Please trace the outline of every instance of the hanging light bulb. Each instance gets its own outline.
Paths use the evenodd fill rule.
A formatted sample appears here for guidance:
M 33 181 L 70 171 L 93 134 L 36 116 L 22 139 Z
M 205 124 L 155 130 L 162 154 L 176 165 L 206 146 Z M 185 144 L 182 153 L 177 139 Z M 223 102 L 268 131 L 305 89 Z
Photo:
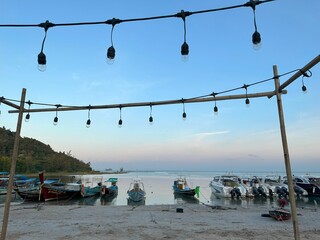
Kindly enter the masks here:
M 185 104 L 183 99 L 182 98 L 183 108 L 182 119 L 185 121 L 187 117 L 187 115 L 185 111 Z
M 247 107 L 251 106 L 250 105 L 250 101 L 247 97 L 245 101 Z
M 57 117 L 58 113 L 58 110 L 57 112 L 58 108 L 62 105 L 57 104 L 59 105 L 56 105 L 56 116 L 54 117 L 53 124 L 54 125 L 56 126 L 58 123 L 58 115 Z
M 121 20 L 114 18 L 111 19 L 105 22 L 108 24 L 110 24 L 112 25 L 111 34 L 111 45 L 108 49 L 107 52 L 107 56 L 106 60 L 108 64 L 113 64 L 115 59 L 115 52 L 116 52 L 114 47 L 113 40 L 113 32 L 115 25 L 121 22 Z
M 181 12 L 175 15 L 183 20 L 184 26 L 184 41 L 181 47 L 181 57 L 182 61 L 188 61 L 189 57 L 189 47 L 186 40 L 186 17 L 190 15 L 191 14 L 190 12 L 186 12 L 182 10 L 181 11 Z
M 153 117 L 151 115 L 149 118 L 149 124 L 152 125 L 153 125 Z
M 112 46 L 110 46 L 107 51 L 107 63 L 111 65 L 112 64 L 114 63 L 115 55 L 115 48 Z
M 118 123 L 118 127 L 121 128 L 123 123 L 122 119 L 119 119 Z
M 123 123 L 122 118 L 122 109 L 121 105 L 119 109 L 120 111 L 120 115 L 118 123 L 118 127 L 121 128 Z
M 307 88 L 304 83 L 304 77 L 308 77 L 308 78 L 312 76 L 312 72 L 309 70 L 305 71 L 307 72 L 301 70 L 300 68 L 300 71 L 302 75 L 302 89 L 303 93 L 307 93 Z
M 25 118 L 25 122 L 29 122 L 30 116 L 30 114 L 28 112 Z
M 152 125 L 153 125 L 153 121 L 152 112 L 152 105 L 150 105 L 150 111 L 149 124 Z
M 252 41 L 254 50 L 258 50 L 261 49 L 261 37 L 259 32 L 257 31 L 255 31 L 252 36 Z
M 186 62 L 187 60 L 188 62 L 189 56 L 189 47 L 187 43 L 185 42 L 184 42 L 181 47 L 181 57 L 182 61 Z
M 91 124 L 91 120 L 89 118 L 86 123 L 86 127 L 89 128 Z
M 58 117 L 56 115 L 54 118 L 53 125 L 55 125 L 55 127 L 58 123 Z
M 302 80 L 302 89 L 303 93 L 307 94 L 305 93 L 307 93 L 307 88 L 304 83 L 304 77 L 307 76 L 305 77 L 309 77 L 313 74 L 308 75 L 307 73 L 303 73 Z
M 252 41 L 254 50 L 259 50 L 261 47 L 261 36 L 257 29 L 256 18 L 256 14 L 255 9 L 256 11 L 256 5 L 261 3 L 257 0 L 251 0 L 244 5 L 252 8 L 254 16 L 254 28 L 255 30 L 252 36 Z
M 28 111 L 25 118 L 25 122 L 29 122 L 30 118 L 29 109 L 30 111 L 30 106 L 32 103 L 31 104 L 30 100 L 27 102 L 28 106 Z
M 88 118 L 86 122 L 86 127 L 89 128 L 91 124 L 90 114 L 91 106 L 92 105 L 89 105 L 88 110 Z
M 38 55 L 38 70 L 42 72 L 46 70 L 47 66 L 46 65 L 46 55 L 41 51 Z
M 45 23 L 42 23 L 37 26 L 44 28 L 45 32 L 45 35 L 43 39 L 40 53 L 38 55 L 38 70 L 43 72 L 44 71 L 46 70 L 46 65 L 47 61 L 46 60 L 46 56 L 43 52 L 45 42 L 47 34 L 47 30 L 51 27 L 55 26 L 55 25 L 47 20 Z
M 211 95 L 214 97 L 215 104 L 214 109 L 214 115 L 218 115 L 218 108 L 216 104 L 216 95 L 218 94 L 213 92 Z
M 218 115 L 218 108 L 215 104 L 214 109 L 214 114 L 217 115 Z
M 247 87 L 248 89 L 249 85 L 244 84 L 242 88 L 244 88 L 246 92 L 246 98 L 245 103 L 248 108 L 250 105 L 250 101 L 247 94 Z

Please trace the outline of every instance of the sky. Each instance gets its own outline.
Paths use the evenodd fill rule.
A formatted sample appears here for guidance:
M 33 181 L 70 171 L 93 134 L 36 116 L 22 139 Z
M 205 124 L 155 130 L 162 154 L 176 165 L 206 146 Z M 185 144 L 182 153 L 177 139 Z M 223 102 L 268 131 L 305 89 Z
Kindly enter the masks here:
M 251 39 L 254 29 L 252 9 L 247 7 L 192 15 L 186 18 L 186 39 L 189 46 L 189 61 L 182 61 L 180 52 L 184 34 L 182 18 L 165 18 L 153 20 L 125 22 L 115 25 L 113 33 L 113 42 L 116 53 L 115 61 L 111 65 L 106 62 L 106 51 L 111 45 L 111 25 L 64 26 L 49 28 L 44 48 L 47 59 L 47 70 L 41 73 L 37 68 L 37 59 L 44 35 L 43 27 L 0 27 L 0 95 L 8 99 L 20 100 L 22 88 L 26 88 L 26 100 L 32 102 L 78 106 L 151 102 L 195 97 L 225 91 L 269 79 L 273 77 L 273 66 L 277 66 L 279 74 L 299 69 L 319 55 L 320 32 L 318 25 L 320 21 L 320 2 L 316 0 L 305 1 L 295 0 L 279 0 L 256 6 L 256 19 L 262 42 L 260 50 L 254 50 Z M 88 110 L 58 112 L 59 121 L 57 125 L 52 125 L 56 112 L 30 113 L 30 122 L 22 122 L 21 136 L 36 139 L 50 145 L 55 151 L 70 152 L 75 157 L 91 165 L 96 170 L 112 169 L 139 170 L 247 171 L 285 171 L 282 143 L 276 98 L 250 98 L 250 107 L 246 106 L 245 99 L 218 101 L 219 115 L 213 113 L 214 102 L 185 104 L 186 120 L 182 120 L 183 104 L 156 106 L 152 107 L 153 125 L 149 126 L 150 106 L 122 108 L 123 127 L 118 128 L 120 110 L 116 109 L 90 110 L 91 127 L 86 129 Z M 53 23 L 98 22 L 114 18 L 121 19 L 132 19 L 176 14 L 182 10 L 192 12 L 244 4 L 242 0 L 215 1 L 147 0 L 91 1 L 78 0 L 46 2 L 40 1 L 0 0 L 0 24 L 39 24 L 48 20 Z M 301 91 L 302 81 L 301 77 L 285 88 L 288 92 L 282 99 L 292 172 L 320 172 L 319 158 L 320 114 L 318 99 L 320 87 L 320 69 L 320 63 L 311 69 L 312 77 L 302 79 L 308 90 L 306 94 Z M 0 104 L 0 126 L 15 131 L 18 114 L 7 112 L 13 108 Z M 248 93 L 274 91 L 274 80 L 248 87 Z M 244 88 L 221 96 L 244 94 Z M 280 78 L 281 83 L 285 82 L 292 74 Z M 43 107 L 31 105 L 30 109 Z

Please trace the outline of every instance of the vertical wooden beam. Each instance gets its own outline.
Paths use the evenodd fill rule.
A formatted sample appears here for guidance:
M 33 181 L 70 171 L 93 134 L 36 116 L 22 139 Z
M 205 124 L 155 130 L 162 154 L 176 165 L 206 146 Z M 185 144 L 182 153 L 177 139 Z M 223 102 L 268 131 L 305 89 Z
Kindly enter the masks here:
M 280 126 L 282 141 L 284 156 L 285 165 L 288 184 L 289 192 L 289 197 L 293 224 L 294 234 L 295 240 L 300 240 L 300 235 L 297 215 L 296 204 L 294 190 L 291 168 L 289 154 L 288 145 L 287 141 L 285 125 L 282 103 L 280 85 L 279 80 L 277 66 L 274 65 L 273 68 L 274 77 L 276 94 L 277 100 L 278 109 Z
M 9 216 L 10 206 L 11 202 L 12 190 L 13 185 L 17 159 L 19 146 L 20 134 L 21 130 L 22 122 L 24 107 L 26 93 L 26 89 L 24 88 L 23 87 L 21 97 L 19 113 L 18 118 L 16 131 L 15 136 L 14 145 L 11 163 L 10 173 L 9 180 L 7 188 L 6 200 L 3 218 L 2 228 L 1 235 L 1 240 L 5 240 L 6 238 L 7 228 Z

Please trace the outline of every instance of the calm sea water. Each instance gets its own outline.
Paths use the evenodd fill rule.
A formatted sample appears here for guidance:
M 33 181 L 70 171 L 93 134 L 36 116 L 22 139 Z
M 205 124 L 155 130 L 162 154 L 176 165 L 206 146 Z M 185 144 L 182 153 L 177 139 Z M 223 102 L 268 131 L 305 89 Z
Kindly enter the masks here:
M 133 178 L 139 178 L 144 184 L 146 192 L 146 198 L 145 205 L 151 205 L 182 204 L 187 202 L 196 204 L 203 203 L 213 205 L 240 206 L 247 207 L 251 205 L 274 205 L 275 203 L 271 200 L 246 199 L 242 200 L 236 199 L 217 199 L 211 194 L 211 190 L 209 184 L 213 177 L 218 175 L 225 174 L 225 172 L 190 172 L 159 171 L 155 172 L 132 172 L 121 174 L 84 175 L 69 176 L 69 181 L 76 181 L 80 179 L 85 183 L 89 185 L 95 186 L 97 182 L 104 181 L 112 177 L 118 178 L 118 185 L 119 189 L 118 196 L 111 201 L 105 201 L 99 197 L 95 197 L 78 200 L 71 200 L 47 202 L 45 204 L 72 205 L 90 205 L 99 207 L 107 205 L 127 205 L 127 191 Z M 198 199 L 178 198 L 175 197 L 172 190 L 173 181 L 180 176 L 186 177 L 190 187 L 200 186 L 200 195 Z M 306 198 L 297 199 L 297 206 L 313 206 L 316 204 L 320 204 L 320 198 Z M 248 176 L 263 176 L 271 173 L 232 173 L 241 176 Z M 17 197 L 13 196 L 13 201 L 18 202 L 22 201 Z M 5 197 L 1 195 L 0 202 L 4 202 Z M 320 176 L 320 173 L 313 173 L 313 175 Z M 284 175 L 284 173 L 272 173 L 275 174 Z

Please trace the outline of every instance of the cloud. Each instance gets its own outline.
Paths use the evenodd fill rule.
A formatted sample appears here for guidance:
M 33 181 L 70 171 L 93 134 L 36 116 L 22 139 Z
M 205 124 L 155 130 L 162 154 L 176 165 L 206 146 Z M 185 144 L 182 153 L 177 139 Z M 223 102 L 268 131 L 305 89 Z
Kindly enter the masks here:
M 226 134 L 230 132 L 228 131 L 218 131 L 216 132 L 210 132 L 198 133 L 194 134 L 194 136 L 199 137 L 207 137 L 217 135 Z

